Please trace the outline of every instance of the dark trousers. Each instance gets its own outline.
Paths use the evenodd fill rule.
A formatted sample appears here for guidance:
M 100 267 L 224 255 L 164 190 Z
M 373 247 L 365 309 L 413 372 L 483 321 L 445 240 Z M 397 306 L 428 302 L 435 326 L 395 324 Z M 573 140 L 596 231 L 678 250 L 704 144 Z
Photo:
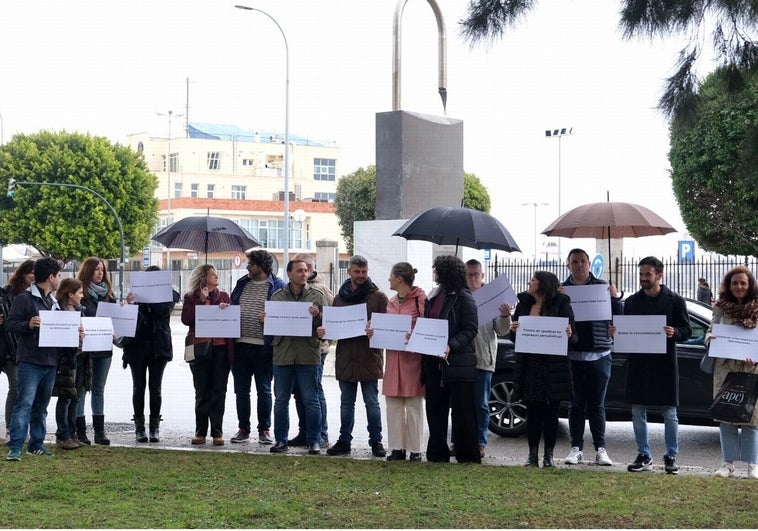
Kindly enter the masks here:
M 56 432 L 56 439 L 60 441 L 72 439 L 76 436 L 76 422 L 78 399 L 63 398 L 58 397 L 55 411 L 55 415 L 57 427 Z
M 611 355 L 607 355 L 597 360 L 589 361 L 571 360 L 573 391 L 572 399 L 569 411 L 569 428 L 572 447 L 575 446 L 582 450 L 584 441 L 585 419 L 589 419 L 589 425 L 595 449 L 605 446 L 606 413 L 604 404 L 608 384 L 611 374 L 612 360 Z
M 195 391 L 195 415 L 196 419 L 195 436 L 207 436 L 209 420 L 210 420 L 211 437 L 221 437 L 223 433 L 223 418 L 225 407 L 226 390 L 230 368 L 226 344 L 221 346 L 213 346 L 209 359 L 196 360 L 190 363 Z
M 544 447 L 551 455 L 557 440 L 559 421 L 559 411 L 560 401 L 542 402 L 526 401 L 527 415 L 526 425 L 529 448 L 538 447 L 542 437 L 544 437 Z
M 429 437 L 426 454 L 429 462 L 450 462 L 450 452 L 447 441 L 448 427 L 448 419 L 452 410 L 456 460 L 460 462 L 481 462 L 477 433 L 477 409 L 474 386 L 474 382 L 445 382 L 443 387 L 440 383 L 441 373 L 437 371 L 426 372 L 426 414 L 429 431 Z
M 252 380 L 254 379 L 257 393 L 257 429 L 259 433 L 270 430 L 271 426 L 272 402 L 273 356 L 273 348 L 241 342 L 235 344 L 235 351 L 234 362 L 231 369 L 233 377 L 238 421 L 238 428 L 251 433 L 251 400 L 250 396 Z
M 162 380 L 164 371 L 168 361 L 166 358 L 160 358 L 150 355 L 149 357 L 144 356 L 137 362 L 133 363 L 129 363 L 133 381 L 133 391 L 132 398 L 134 415 L 144 417 L 145 395 L 146 386 L 148 387 L 150 396 L 149 400 L 150 412 L 150 416 L 159 416 L 161 411 L 162 399 Z

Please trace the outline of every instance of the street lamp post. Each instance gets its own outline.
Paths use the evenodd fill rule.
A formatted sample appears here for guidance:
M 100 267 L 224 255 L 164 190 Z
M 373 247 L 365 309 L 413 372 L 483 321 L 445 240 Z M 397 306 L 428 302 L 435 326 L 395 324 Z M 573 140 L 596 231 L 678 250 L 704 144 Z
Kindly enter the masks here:
M 283 249 L 283 264 L 285 268 L 289 260 L 289 242 L 290 238 L 289 229 L 290 225 L 289 202 L 289 178 L 290 174 L 289 153 L 289 87 L 290 83 L 289 76 L 289 51 L 287 38 L 282 28 L 275 18 L 265 11 L 260 9 L 242 5 L 235 5 L 235 8 L 250 11 L 256 11 L 268 17 L 277 27 L 281 34 L 284 41 L 286 64 L 285 93 L 285 137 L 284 141 L 285 151 L 284 159 L 285 171 L 284 194 L 284 226 Z
M 166 113 L 156 113 L 160 116 L 168 116 L 168 141 L 166 161 L 167 185 L 168 190 L 167 201 L 167 225 L 171 223 L 171 198 L 172 194 L 171 185 L 171 149 L 172 127 L 172 117 L 181 117 L 185 115 L 181 114 L 175 115 L 171 109 Z M 170 249 L 166 246 L 166 269 L 171 270 L 170 255 Z
M 549 206 L 549 203 L 543 202 L 526 202 L 521 204 L 524 206 L 532 205 L 534 209 L 533 214 L 533 222 L 534 254 L 534 259 L 537 259 L 537 224 L 537 207 L 540 205 L 545 206 Z
M 562 137 L 572 135 L 573 133 L 573 127 L 567 128 L 566 127 L 557 129 L 545 131 L 545 136 L 549 138 L 558 138 L 558 216 L 562 215 L 561 202 L 562 193 L 561 176 L 561 141 Z M 559 251 L 560 256 L 560 238 L 558 241 Z

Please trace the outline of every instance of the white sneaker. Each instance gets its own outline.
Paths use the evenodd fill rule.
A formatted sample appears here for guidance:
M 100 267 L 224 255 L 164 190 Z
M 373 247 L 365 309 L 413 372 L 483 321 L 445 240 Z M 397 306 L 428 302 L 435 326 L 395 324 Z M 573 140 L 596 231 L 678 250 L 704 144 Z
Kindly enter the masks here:
M 608 456 L 605 448 L 601 447 L 597 449 L 595 460 L 596 465 L 603 466 L 612 466 L 613 464 L 612 460 Z
M 758 463 L 749 463 L 748 466 L 748 478 L 753 479 L 758 479 Z
M 583 460 L 583 452 L 578 447 L 574 446 L 568 455 L 564 460 L 565 464 L 575 465 L 581 463 Z
M 735 468 L 733 463 L 724 462 L 720 467 L 714 474 L 714 476 L 721 477 L 730 477 L 734 476 L 735 472 Z M 755 471 L 758 473 L 758 470 Z

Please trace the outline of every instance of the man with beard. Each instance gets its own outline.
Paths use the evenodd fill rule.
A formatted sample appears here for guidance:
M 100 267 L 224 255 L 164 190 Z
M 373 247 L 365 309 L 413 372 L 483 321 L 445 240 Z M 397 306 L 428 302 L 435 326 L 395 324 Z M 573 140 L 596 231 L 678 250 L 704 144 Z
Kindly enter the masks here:
M 679 380 L 676 344 L 690 338 L 692 331 L 684 299 L 661 283 L 664 266 L 660 259 L 651 256 L 641 259 L 638 265 L 641 289 L 626 300 L 624 307 L 624 315 L 666 315 L 664 330 L 667 339 L 665 354 L 649 353 L 635 353 L 629 355 L 626 392 L 627 401 L 632 404 L 632 420 L 638 454 L 634 462 L 627 467 L 630 472 L 652 471 L 652 462 L 647 423 L 647 406 L 656 406 L 664 420 L 664 439 L 667 453 L 663 455 L 665 473 L 678 474 L 676 459 L 678 452 L 678 424 L 677 409 L 679 398 Z M 615 326 L 610 331 L 615 333 Z
M 382 443 L 382 426 L 379 399 L 378 380 L 383 377 L 383 353 L 381 349 L 370 348 L 369 339 L 365 334 L 361 336 L 339 340 L 336 349 L 335 370 L 341 393 L 340 413 L 341 417 L 340 435 L 336 444 L 327 450 L 327 454 L 332 456 L 347 455 L 351 452 L 352 433 L 355 419 L 355 406 L 358 384 L 360 383 L 368 420 L 369 444 L 375 457 L 385 457 L 386 453 Z M 389 298 L 368 278 L 368 262 L 363 256 L 355 255 L 348 262 L 348 274 L 350 278 L 343 283 L 333 301 L 333 306 L 345 306 L 363 304 L 367 304 L 367 317 L 370 321 L 373 312 L 386 313 Z M 323 338 L 326 331 L 323 327 L 319 329 L 319 337 Z

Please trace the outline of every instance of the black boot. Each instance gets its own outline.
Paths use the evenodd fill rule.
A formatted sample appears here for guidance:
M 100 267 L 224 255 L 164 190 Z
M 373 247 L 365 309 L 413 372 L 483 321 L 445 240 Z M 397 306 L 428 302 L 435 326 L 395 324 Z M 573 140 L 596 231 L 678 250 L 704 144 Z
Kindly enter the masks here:
M 530 445 L 529 450 L 529 455 L 527 460 L 523 466 L 530 467 L 539 467 L 538 456 L 538 446 L 531 447 Z
M 110 440 L 106 436 L 104 428 L 104 415 L 93 415 L 93 426 L 95 434 L 94 439 L 95 444 L 102 445 L 110 445 Z M 144 419 L 143 424 L 144 426 Z
M 76 428 L 77 438 L 80 443 L 86 445 L 91 445 L 91 441 L 87 438 L 86 429 L 86 420 L 84 416 L 76 417 Z
M 144 443 L 148 442 L 148 438 L 145 429 L 145 419 L 144 415 L 140 416 L 134 415 L 133 419 L 135 426 L 135 432 L 136 442 L 140 443 Z
M 553 456 L 553 448 L 545 448 L 543 459 L 543 468 L 551 468 L 555 467 Z
M 160 415 L 155 416 L 151 415 L 149 419 L 149 442 L 154 443 L 160 442 L 159 431 L 159 424 L 162 419 Z

